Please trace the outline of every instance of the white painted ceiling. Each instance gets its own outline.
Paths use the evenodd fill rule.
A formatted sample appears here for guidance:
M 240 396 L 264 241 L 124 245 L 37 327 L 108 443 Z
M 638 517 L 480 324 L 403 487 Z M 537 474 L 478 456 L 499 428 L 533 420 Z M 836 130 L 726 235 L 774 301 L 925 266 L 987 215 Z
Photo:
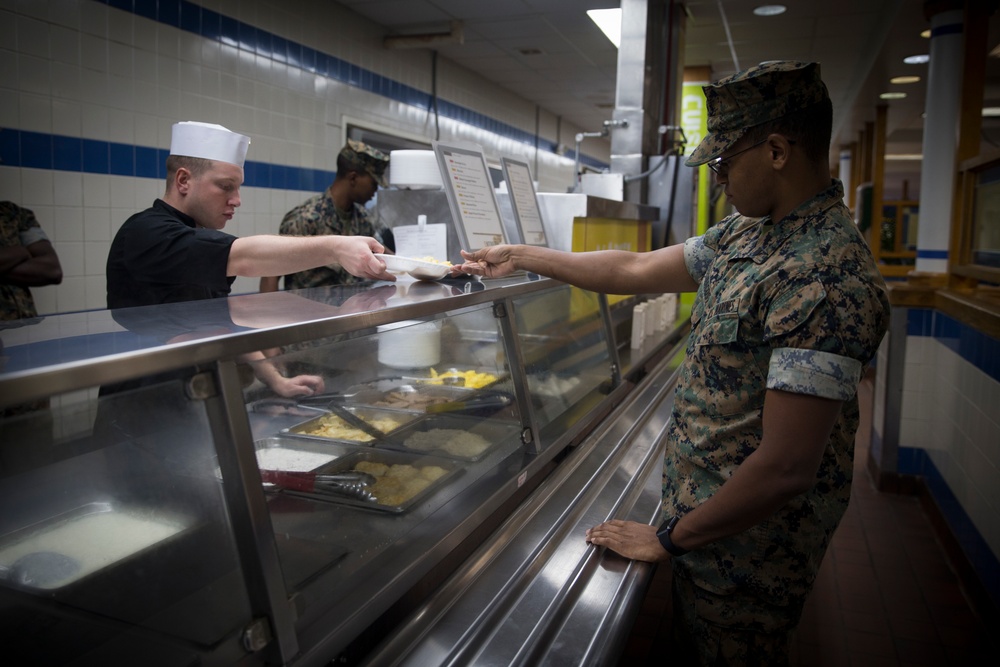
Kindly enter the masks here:
M 919 33 L 931 26 L 923 13 L 924 0 L 784 0 L 789 10 L 777 17 L 756 17 L 752 10 L 765 0 L 688 0 L 679 4 L 686 16 L 684 59 L 685 66 L 710 66 L 713 80 L 762 61 L 780 59 L 818 61 L 835 106 L 834 146 L 856 141 L 866 122 L 873 122 L 879 94 L 890 90 L 908 93 L 906 99 L 888 101 L 887 154 L 921 153 L 925 85 L 928 65 L 904 65 L 903 56 L 929 52 L 929 41 Z M 586 15 L 585 9 L 618 7 L 618 0 L 337 0 L 341 4 L 386 28 L 386 36 L 447 29 L 449 21 L 462 20 L 465 43 L 435 45 L 441 56 L 453 60 L 585 130 L 599 130 L 613 111 L 618 52 Z M 886 190 L 908 178 L 911 192 L 919 185 L 919 162 L 888 161 Z M 984 126 L 985 146 L 1000 146 L 1000 126 L 991 132 L 988 122 Z M 921 76 L 920 84 L 890 85 L 890 77 L 910 74 Z M 1000 19 L 996 13 L 991 19 L 991 47 L 1000 42 Z M 1000 103 L 1000 85 L 990 83 L 985 96 Z M 990 66 L 991 80 L 1000 80 L 999 64 Z

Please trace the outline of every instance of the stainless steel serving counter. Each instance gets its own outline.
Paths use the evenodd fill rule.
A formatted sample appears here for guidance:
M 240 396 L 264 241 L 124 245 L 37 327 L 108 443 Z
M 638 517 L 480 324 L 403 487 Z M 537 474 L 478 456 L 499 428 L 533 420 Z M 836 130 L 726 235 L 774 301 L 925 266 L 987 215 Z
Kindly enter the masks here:
M 84 659 L 104 665 L 270 664 L 307 665 L 403 662 L 430 664 L 474 657 L 483 664 L 529 663 L 543 654 L 571 660 L 614 655 L 649 570 L 585 545 L 584 528 L 613 515 L 652 521 L 659 501 L 659 440 L 668 411 L 673 361 L 684 327 L 667 330 L 638 350 L 627 350 L 630 299 L 610 307 L 604 297 L 531 275 L 496 281 L 452 280 L 304 290 L 144 308 L 63 314 L 0 328 L 4 362 L 0 373 L 0 620 L 8 653 L 29 664 L 56 665 Z M 384 487 L 372 502 L 264 482 L 264 456 L 279 451 L 297 458 L 280 469 L 315 473 L 375 466 L 380 476 L 396 465 L 423 489 L 394 499 Z M 384 431 L 370 443 L 336 425 L 332 404 L 313 406 L 279 396 L 274 377 L 312 377 L 349 409 Z M 381 407 L 371 396 L 391 385 L 392 400 L 426 397 L 444 374 L 460 379 L 435 401 L 443 408 Z M 474 451 L 439 448 L 434 438 L 462 432 L 482 445 Z M 581 654 L 573 627 L 599 635 Z M 415 433 L 431 434 L 430 450 L 416 449 Z M 477 620 L 493 628 L 486 636 L 470 630 Z M 336 435 L 306 429 L 316 422 Z

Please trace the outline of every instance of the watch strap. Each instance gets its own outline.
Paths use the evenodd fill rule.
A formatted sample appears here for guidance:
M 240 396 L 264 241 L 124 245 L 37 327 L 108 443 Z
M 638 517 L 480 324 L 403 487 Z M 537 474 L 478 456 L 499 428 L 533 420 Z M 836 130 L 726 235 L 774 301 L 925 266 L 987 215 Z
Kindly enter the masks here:
M 671 535 L 680 518 L 679 516 L 674 516 L 663 523 L 656 533 L 658 539 L 663 548 L 674 557 L 679 557 L 688 553 L 688 550 L 682 548 L 676 545 L 672 542 Z

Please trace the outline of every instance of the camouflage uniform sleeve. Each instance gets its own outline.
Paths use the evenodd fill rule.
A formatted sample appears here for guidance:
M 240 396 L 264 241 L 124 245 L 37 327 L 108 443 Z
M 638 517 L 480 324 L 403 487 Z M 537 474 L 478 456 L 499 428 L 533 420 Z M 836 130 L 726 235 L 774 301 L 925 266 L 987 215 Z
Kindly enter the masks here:
M 287 213 L 283 218 L 279 226 L 279 235 L 293 235 L 298 236 L 303 235 L 301 229 L 301 218 L 299 214 L 299 208 L 295 208 Z
M 705 243 L 705 236 L 689 238 L 684 244 L 684 259 L 687 270 L 695 282 L 700 284 L 716 254 L 714 249 L 709 247 Z
M 37 242 L 49 240 L 46 234 L 39 224 L 33 212 L 29 209 L 24 208 L 10 202 L 3 202 L 2 214 L 5 221 L 16 222 L 17 243 L 25 247 Z
M 874 354 L 880 341 L 884 314 L 882 301 L 874 286 L 829 266 L 821 271 L 804 272 L 783 283 L 780 292 L 772 297 L 764 326 L 764 335 L 772 347 L 767 380 L 767 388 L 817 396 L 837 400 L 848 400 L 854 395 L 864 366 Z

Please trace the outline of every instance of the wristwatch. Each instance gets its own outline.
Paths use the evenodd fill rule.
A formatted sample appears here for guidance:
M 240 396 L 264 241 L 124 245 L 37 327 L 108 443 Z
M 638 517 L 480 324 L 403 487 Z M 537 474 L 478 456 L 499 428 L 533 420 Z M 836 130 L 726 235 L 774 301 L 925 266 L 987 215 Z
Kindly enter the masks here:
M 679 516 L 674 516 L 661 525 L 656 534 L 659 541 L 665 550 L 675 557 L 679 557 L 688 553 L 688 550 L 682 548 L 674 544 L 671 539 L 671 535 L 680 518 Z

